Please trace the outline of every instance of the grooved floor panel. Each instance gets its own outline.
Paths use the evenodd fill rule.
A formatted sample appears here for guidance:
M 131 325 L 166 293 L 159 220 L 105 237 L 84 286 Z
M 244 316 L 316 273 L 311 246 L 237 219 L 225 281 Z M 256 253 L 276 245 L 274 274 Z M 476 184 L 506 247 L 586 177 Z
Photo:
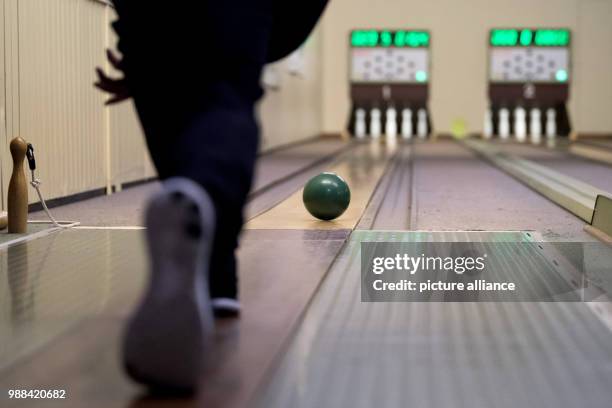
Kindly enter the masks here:
M 385 230 L 408 230 L 410 226 L 412 189 L 412 144 L 403 143 L 398 146 L 397 153 L 390 163 L 356 228 L 360 230 L 374 229 Z
M 493 407 L 607 408 L 612 398 L 610 379 L 612 375 L 612 333 L 583 303 L 473 303 L 361 303 L 360 242 L 469 241 L 509 242 L 526 240 L 526 234 L 474 232 L 420 233 L 356 231 L 332 268 L 307 313 L 288 350 L 270 381 L 262 387 L 260 398 L 253 404 L 258 407 L 399 407 L 403 406 L 426 407 L 488 408 Z

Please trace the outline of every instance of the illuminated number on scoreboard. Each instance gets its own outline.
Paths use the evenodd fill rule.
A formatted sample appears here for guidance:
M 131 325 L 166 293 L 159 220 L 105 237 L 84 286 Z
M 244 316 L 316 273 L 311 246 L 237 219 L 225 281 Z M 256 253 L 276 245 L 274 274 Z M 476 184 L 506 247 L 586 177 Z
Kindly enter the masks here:
M 429 47 L 430 41 L 430 34 L 426 31 L 420 31 L 400 30 L 396 31 L 382 30 L 356 30 L 351 33 L 351 44 L 353 47 L 364 48 L 378 47 L 387 48 L 393 47 L 402 48 L 424 48 Z
M 570 31 L 566 29 L 493 29 L 490 35 L 490 45 L 496 47 L 550 47 L 565 47 L 569 46 L 570 40 Z
M 521 45 L 524 46 L 528 46 L 532 44 L 533 37 L 533 33 L 532 30 L 526 29 L 521 31 L 519 40 Z
M 494 46 L 516 46 L 518 39 L 518 30 L 505 30 L 499 29 L 497 30 L 492 30 L 491 35 L 490 43 Z
M 389 47 L 392 45 L 393 41 L 393 36 L 391 32 L 387 31 L 383 31 L 380 35 L 380 42 L 381 46 L 385 47 Z
M 537 30 L 535 38 L 535 46 L 566 46 L 569 44 L 570 38 L 569 30 Z

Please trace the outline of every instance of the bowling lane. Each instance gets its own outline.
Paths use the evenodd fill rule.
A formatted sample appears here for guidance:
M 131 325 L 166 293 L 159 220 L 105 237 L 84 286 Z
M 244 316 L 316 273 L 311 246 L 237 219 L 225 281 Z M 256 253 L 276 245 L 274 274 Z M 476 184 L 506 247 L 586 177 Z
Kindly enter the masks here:
M 251 193 L 248 213 L 253 216 L 272 206 L 293 193 L 304 178 L 303 174 L 314 174 L 332 162 L 337 155 L 341 154 L 352 147 L 352 143 L 337 138 L 323 137 L 298 144 L 280 148 L 263 154 L 258 159 L 254 185 Z M 160 189 L 160 182 L 151 182 L 127 188 L 109 196 L 105 195 L 60 206 L 53 206 L 52 213 L 56 219 L 78 221 L 83 225 L 104 227 L 117 226 L 143 226 L 142 211 L 149 196 Z M 48 217 L 42 210 L 30 214 L 29 219 L 47 221 Z M 270 194 L 264 194 L 274 189 Z
M 602 190 L 612 193 L 612 166 L 579 157 L 568 152 L 564 149 L 558 149 L 515 143 L 496 143 L 495 145 L 505 153 L 519 157 L 528 160 L 584 182 Z
M 576 217 L 477 156 L 472 151 L 456 142 L 448 140 L 442 140 L 435 143 L 415 144 L 413 151 L 413 221 L 412 230 L 437 231 L 539 231 L 546 240 L 594 240 L 591 236 L 583 231 L 585 223 Z
M 325 161 L 338 154 L 350 146 L 346 141 L 339 138 L 325 137 L 321 137 L 316 139 L 286 147 L 283 147 L 264 154 L 260 157 L 256 166 L 256 173 L 253 191 L 257 193 L 271 185 L 293 176 L 304 169 L 308 168 Z
M 292 172 L 288 172 L 290 163 L 287 163 L 287 167 L 283 169 L 285 175 L 268 184 L 253 192 L 250 196 L 245 210 L 246 220 L 250 220 L 274 207 L 303 187 L 304 184 L 311 178 L 349 157 L 352 151 L 357 145 L 357 143 L 347 142 L 343 142 L 342 147 L 339 151 L 335 151 L 329 155 L 322 155 L 320 160 L 314 160 L 304 167 L 298 168 Z M 262 158 L 259 167 L 264 168 L 278 166 L 274 162 L 266 161 L 266 158 Z
M 607 363 L 612 357 L 612 349 L 599 339 L 610 339 L 610 331 L 586 304 L 576 303 L 367 303 L 361 302 L 360 259 L 360 242 L 469 241 L 531 241 L 535 238 L 550 241 L 594 241 L 583 229 L 584 222 L 487 162 L 462 145 L 451 140 L 431 143 L 416 143 L 406 150 L 400 150 L 382 179 L 358 228 L 368 229 L 394 218 L 383 214 L 393 214 L 397 193 L 410 216 L 400 215 L 396 224 L 391 221 L 385 228 L 401 227 L 408 219 L 413 233 L 394 231 L 355 231 L 335 262 L 312 302 L 286 353 L 256 399 L 256 407 L 371 406 L 383 401 L 388 405 L 483 407 L 547 406 L 573 407 L 587 400 L 595 407 L 603 406 L 610 399 L 606 380 Z M 516 263 L 509 259 L 506 263 L 508 270 L 499 272 L 510 276 L 516 272 Z
M 346 180 L 351 189 L 351 204 L 345 213 L 337 219 L 330 222 L 321 221 L 313 218 L 304 207 L 302 200 L 302 189 L 296 192 L 279 204 L 268 211 L 250 220 L 246 225 L 245 229 L 284 229 L 307 230 L 326 230 L 353 229 L 361 218 L 370 200 L 389 164 L 396 153 L 397 145 L 382 144 L 378 141 L 360 144 L 349 152 L 336 163 L 325 170 L 337 173 Z

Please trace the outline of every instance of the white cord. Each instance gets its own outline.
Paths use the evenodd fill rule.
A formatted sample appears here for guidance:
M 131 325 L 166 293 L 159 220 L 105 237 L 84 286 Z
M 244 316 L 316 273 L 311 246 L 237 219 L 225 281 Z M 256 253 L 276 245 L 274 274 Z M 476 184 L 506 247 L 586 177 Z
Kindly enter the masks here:
M 41 181 L 34 178 L 34 174 L 32 174 L 33 178 L 30 183 L 36 191 L 40 201 L 46 214 L 54 226 L 59 228 L 66 229 L 74 227 L 80 225 L 79 221 L 68 224 L 63 225 L 58 223 L 52 215 L 49 210 L 44 199 L 40 190 Z

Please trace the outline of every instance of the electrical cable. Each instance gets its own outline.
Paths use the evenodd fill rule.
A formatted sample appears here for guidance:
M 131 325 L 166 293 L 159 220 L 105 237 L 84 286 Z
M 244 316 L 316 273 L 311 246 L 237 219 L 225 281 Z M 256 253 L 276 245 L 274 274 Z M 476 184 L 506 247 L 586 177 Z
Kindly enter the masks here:
M 32 180 L 30 183 L 36 191 L 44 211 L 54 226 L 64 229 L 72 228 L 72 227 L 80 225 L 80 222 L 75 222 L 67 224 L 62 224 L 58 223 L 52 215 L 48 208 L 40 190 L 41 181 L 34 178 L 34 172 L 32 172 Z
M 32 144 L 28 144 L 27 148 L 26 155 L 31 173 L 32 177 L 31 178 L 30 184 L 36 191 L 39 199 L 42 205 L 44 211 L 54 226 L 63 229 L 68 229 L 80 225 L 80 222 L 74 222 L 67 224 L 61 224 L 55 220 L 48 208 L 46 203 L 40 190 L 41 181 L 35 177 L 36 163 L 34 153 L 34 149 Z

